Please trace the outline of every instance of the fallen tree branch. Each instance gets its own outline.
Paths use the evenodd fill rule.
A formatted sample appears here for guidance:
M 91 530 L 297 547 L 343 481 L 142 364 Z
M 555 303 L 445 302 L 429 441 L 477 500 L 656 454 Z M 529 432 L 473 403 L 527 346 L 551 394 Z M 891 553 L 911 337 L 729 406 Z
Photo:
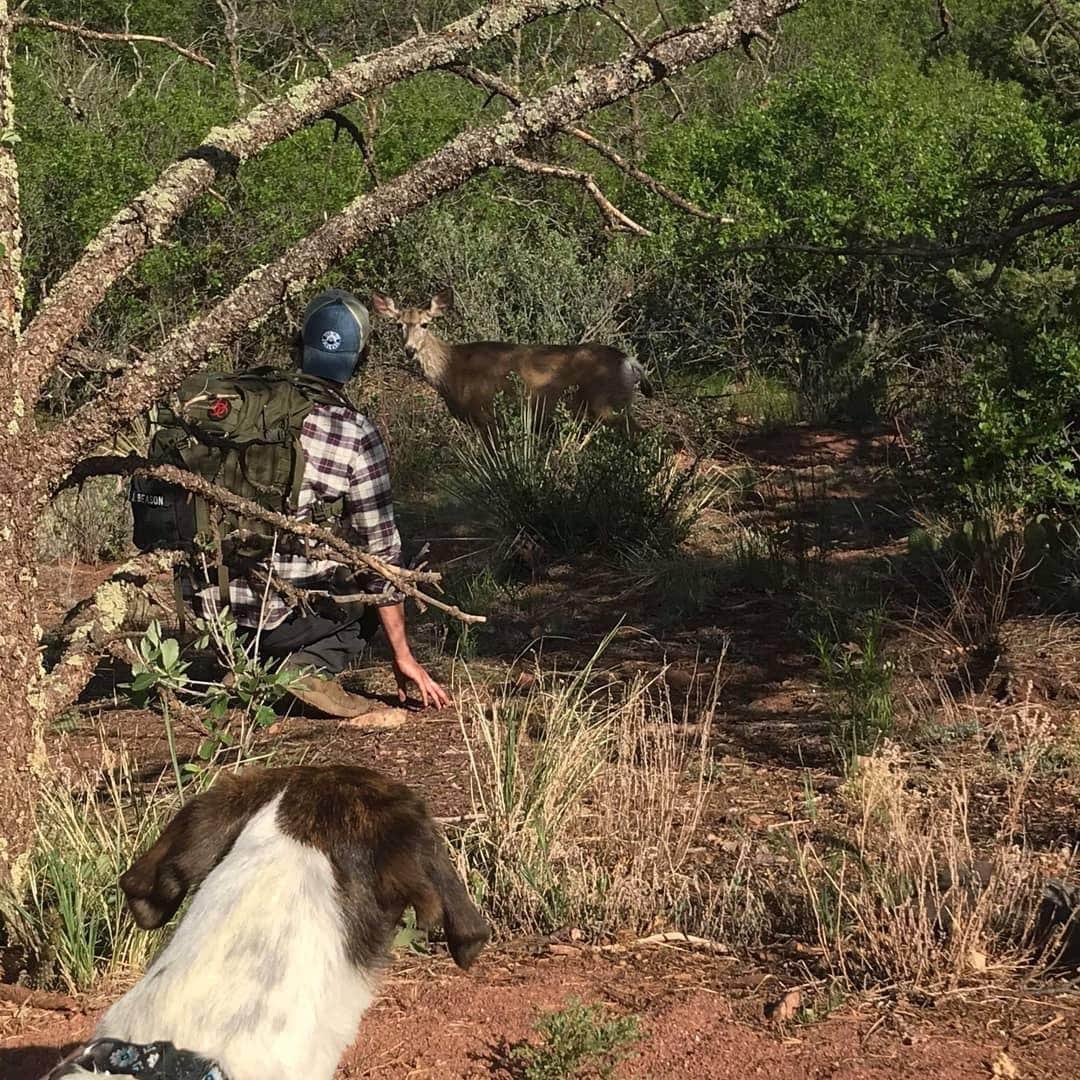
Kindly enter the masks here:
M 75 486 L 91 475 L 129 475 L 157 479 L 186 490 L 240 516 L 262 521 L 281 532 L 315 542 L 336 561 L 353 568 L 372 572 L 390 583 L 395 589 L 422 604 L 431 606 L 465 623 L 486 623 L 486 616 L 467 613 L 420 590 L 414 582 L 437 584 L 442 579 L 439 573 L 400 568 L 357 548 L 327 529 L 264 508 L 188 471 L 167 465 L 159 465 L 136 455 L 123 456 L 107 455 L 86 460 L 59 489 Z
M 652 232 L 636 222 L 617 207 L 606 197 L 592 175 L 572 168 L 534 161 L 513 154 L 505 155 L 501 163 L 528 174 L 561 179 L 580 185 L 588 193 L 612 228 L 625 230 L 640 236 L 653 236 Z
M 127 32 L 100 31 L 79 25 L 65 23 L 46 18 L 16 14 L 12 21 L 14 30 L 26 28 L 39 29 L 68 34 L 82 39 L 115 43 L 139 43 L 154 44 L 171 50 L 188 60 L 206 67 L 211 70 L 216 70 L 216 65 L 207 58 L 169 38 L 155 35 Z
M 72 267 L 50 291 L 25 331 L 20 347 L 20 391 L 28 409 L 36 403 L 51 367 L 66 351 L 113 284 L 148 251 L 162 243 L 173 225 L 218 178 L 267 148 L 320 118 L 327 112 L 417 73 L 444 65 L 485 44 L 540 18 L 589 6 L 592 0 L 502 0 L 446 25 L 442 29 L 359 58 L 326 75 L 315 77 L 290 88 L 284 95 L 254 107 L 244 118 L 209 132 L 201 144 L 162 172 L 154 183 L 113 216 Z
M 633 180 L 688 214 L 723 224 L 733 224 L 735 219 L 709 212 L 672 190 L 654 177 L 627 160 L 612 147 L 597 138 L 587 130 L 571 126 L 562 130 L 609 161 Z M 501 78 L 467 64 L 449 65 L 446 69 L 494 95 L 503 97 L 514 106 L 520 105 L 524 99 L 520 91 Z
M 55 717 L 76 701 L 91 679 L 98 662 L 110 651 L 110 646 L 132 618 L 134 602 L 145 595 L 145 590 L 153 579 L 173 570 L 186 556 L 176 550 L 137 555 L 123 564 L 84 601 L 69 612 L 64 625 L 65 642 L 60 658 L 41 684 L 34 708 L 47 718 Z
M 114 380 L 96 401 L 79 409 L 68 423 L 40 444 L 43 473 L 53 487 L 75 464 L 129 420 L 141 414 L 176 387 L 214 351 L 226 346 L 282 301 L 300 283 L 313 280 L 366 239 L 475 176 L 536 139 L 550 136 L 583 116 L 657 83 L 663 78 L 739 45 L 743 25 L 754 25 L 799 7 L 802 0 L 743 0 L 734 7 L 651 46 L 648 53 L 581 70 L 565 82 L 528 101 L 492 125 L 464 131 L 431 156 L 371 192 L 364 193 L 266 267 L 253 271 L 240 285 L 200 317 L 174 331 L 167 341 L 145 360 Z

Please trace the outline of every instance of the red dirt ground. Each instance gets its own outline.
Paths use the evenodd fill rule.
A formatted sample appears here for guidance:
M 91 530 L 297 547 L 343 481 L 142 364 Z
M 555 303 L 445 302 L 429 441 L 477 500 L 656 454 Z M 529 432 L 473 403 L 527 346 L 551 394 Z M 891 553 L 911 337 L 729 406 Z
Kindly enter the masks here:
M 692 1077 L 696 1080 L 734 1080 L 758 1076 L 779 1080 L 894 1080 L 899 1077 L 982 1078 L 1013 1074 L 993 1071 L 1003 1052 L 1022 1078 L 1075 1076 L 1080 1047 L 1076 1002 L 1010 998 L 963 1005 L 940 998 L 934 1011 L 896 1003 L 839 1012 L 820 1024 L 778 1026 L 763 1019 L 762 1006 L 783 992 L 776 982 L 759 971 L 733 971 L 733 960 L 656 947 L 615 953 L 562 947 L 561 952 L 490 952 L 469 975 L 457 972 L 445 958 L 420 958 L 399 962 L 384 984 L 380 1000 L 363 1021 L 358 1039 L 338 1072 L 339 1079 L 512 1077 L 507 1049 L 529 1038 L 538 1011 L 562 1007 L 569 998 L 602 1003 L 614 1014 L 639 1015 L 644 1035 L 616 1077 Z M 93 1012 L 58 1013 L 0 1005 L 0 1075 L 5 1080 L 36 1080 L 70 1047 L 86 1039 L 92 1030 Z M 2 1035 L 17 1026 L 19 1035 Z

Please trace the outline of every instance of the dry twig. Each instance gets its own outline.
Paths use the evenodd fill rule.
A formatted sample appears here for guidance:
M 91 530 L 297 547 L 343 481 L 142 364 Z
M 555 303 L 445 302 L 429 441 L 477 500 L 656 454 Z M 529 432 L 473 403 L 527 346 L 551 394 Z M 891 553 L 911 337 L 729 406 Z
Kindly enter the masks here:
M 941 29 L 929 40 L 932 45 L 950 34 L 954 26 L 954 18 L 943 0 L 937 0 L 937 13 Z
M 69 24 L 46 18 L 17 14 L 12 21 L 14 29 L 30 28 L 43 29 L 72 35 L 87 40 L 126 43 L 140 43 L 155 44 L 170 49 L 185 58 L 215 71 L 217 67 L 212 61 L 168 38 L 161 36 L 127 32 L 114 32 L 98 31 L 75 24 Z
M 711 220 L 723 224 L 734 223 L 734 218 L 714 214 L 693 203 L 626 159 L 612 147 L 597 138 L 587 130 L 577 127 L 565 127 L 565 132 L 609 161 L 628 176 L 649 190 L 685 212 L 705 220 Z M 519 106 L 525 98 L 519 90 L 499 77 L 467 64 L 454 64 L 446 69 L 479 87 L 504 98 L 512 105 Z
M 503 159 L 503 164 L 507 165 L 529 174 L 562 179 L 582 186 L 594 201 L 612 228 L 625 230 L 640 236 L 652 236 L 651 231 L 640 225 L 619 209 L 605 196 L 592 175 L 572 168 L 534 161 L 509 153 Z
M 242 79 L 240 64 L 238 17 L 236 0 L 217 0 L 217 4 L 223 16 L 225 36 L 228 48 L 230 65 L 235 86 L 238 101 L 242 106 L 246 96 L 244 83 Z

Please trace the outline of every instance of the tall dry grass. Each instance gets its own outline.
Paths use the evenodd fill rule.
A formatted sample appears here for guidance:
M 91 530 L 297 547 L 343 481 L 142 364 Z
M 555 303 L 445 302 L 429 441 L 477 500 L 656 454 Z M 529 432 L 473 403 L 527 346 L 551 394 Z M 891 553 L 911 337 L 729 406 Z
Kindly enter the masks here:
M 860 758 L 827 810 L 794 816 L 790 827 L 757 834 L 716 824 L 711 805 L 725 779 L 710 750 L 718 703 L 717 683 L 686 708 L 676 708 L 661 681 L 639 680 L 615 689 L 596 676 L 602 648 L 582 670 L 565 676 L 539 670 L 529 693 L 500 692 L 492 704 L 478 688 L 460 716 L 469 756 L 472 804 L 469 824 L 455 837 L 461 867 L 486 912 L 505 935 L 577 929 L 589 940 L 674 929 L 737 949 L 783 940 L 804 942 L 807 963 L 851 990 L 887 986 L 929 990 L 1031 975 L 1053 963 L 1071 927 L 1045 925 L 1047 895 L 1075 885 L 1079 868 L 1067 855 L 1049 857 L 1023 841 L 1023 809 L 1049 738 L 1038 718 L 1021 717 L 1020 754 L 1003 776 L 996 819 L 973 818 L 985 795 L 960 773 L 929 790 L 915 782 L 908 758 L 891 742 Z
M 780 918 L 814 941 L 827 972 L 855 987 L 886 985 L 932 990 L 1038 972 L 1053 964 L 1074 927 L 1046 923 L 1048 887 L 1076 880 L 1079 868 L 1071 855 L 1039 853 L 1023 841 L 1023 809 L 1048 739 L 1046 727 L 1038 717 L 1021 719 L 1023 748 L 1001 792 L 1001 813 L 991 833 L 973 823 L 975 796 L 963 773 L 950 778 L 942 791 L 926 791 L 913 784 L 900 749 L 893 743 L 862 759 L 841 792 L 848 812 L 845 829 L 832 828 L 832 839 L 798 832 L 789 842 L 786 881 L 774 880 L 770 886 L 780 903 Z
M 131 759 L 122 751 L 104 771 L 100 788 L 70 786 L 60 778 L 44 787 L 38 808 L 37 829 L 22 892 L 0 891 L 1 929 L 9 949 L 21 956 L 30 979 L 39 985 L 61 985 L 72 991 L 89 990 L 103 979 L 122 978 L 141 972 L 160 944 L 162 934 L 140 931 L 125 908 L 125 900 L 117 879 L 152 842 L 181 804 L 175 791 L 160 783 L 145 791 L 140 788 Z
M 621 931 L 645 932 L 663 927 L 709 936 L 725 932 L 725 922 L 747 899 L 716 883 L 699 860 L 702 822 L 719 779 L 710 759 L 710 736 L 717 705 L 718 683 L 714 672 L 707 692 L 681 709 L 675 707 L 662 679 L 638 679 L 617 689 L 593 677 L 606 642 L 580 671 L 566 676 L 538 669 L 530 693 L 519 697 L 508 688 L 491 703 L 478 688 L 460 715 L 469 758 L 473 823 L 457 838 L 462 866 L 486 911 L 505 933 L 536 933 L 574 926 L 593 938 Z

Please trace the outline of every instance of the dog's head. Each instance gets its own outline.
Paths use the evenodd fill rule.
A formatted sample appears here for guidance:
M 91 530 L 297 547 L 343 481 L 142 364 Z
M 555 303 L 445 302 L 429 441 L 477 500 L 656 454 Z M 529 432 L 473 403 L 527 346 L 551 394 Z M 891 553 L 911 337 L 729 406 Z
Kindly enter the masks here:
M 366 968 L 378 963 L 405 909 L 412 906 L 421 928 L 443 923 L 451 955 L 462 969 L 471 965 L 489 937 L 489 928 L 468 895 L 449 858 L 445 842 L 421 799 L 406 787 L 372 770 L 356 767 L 330 766 L 253 770 L 222 777 L 211 790 L 191 800 L 171 821 L 154 845 L 119 879 L 136 923 L 145 930 L 160 927 L 174 915 L 186 896 L 226 857 L 250 818 L 280 793 L 276 824 L 286 835 L 323 853 L 331 864 L 337 883 L 349 953 L 358 965 Z

